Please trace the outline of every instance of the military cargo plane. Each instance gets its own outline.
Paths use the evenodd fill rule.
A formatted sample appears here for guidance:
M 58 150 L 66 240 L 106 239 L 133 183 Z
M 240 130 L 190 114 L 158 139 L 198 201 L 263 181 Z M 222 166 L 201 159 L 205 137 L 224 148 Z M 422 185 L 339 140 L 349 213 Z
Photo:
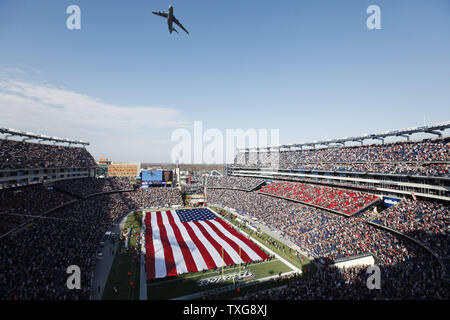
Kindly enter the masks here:
M 169 31 L 171 33 L 174 31 L 178 33 L 178 31 L 173 27 L 173 23 L 175 23 L 176 24 L 188 34 L 190 34 L 176 18 L 173 13 L 173 7 L 171 4 L 168 9 L 168 13 L 162 12 L 152 12 L 153 14 L 166 18 L 167 20 Z

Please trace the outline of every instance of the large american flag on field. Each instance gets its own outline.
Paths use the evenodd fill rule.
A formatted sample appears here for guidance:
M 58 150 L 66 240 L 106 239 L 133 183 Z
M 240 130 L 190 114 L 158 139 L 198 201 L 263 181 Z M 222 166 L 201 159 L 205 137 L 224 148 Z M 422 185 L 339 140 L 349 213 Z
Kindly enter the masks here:
M 157 278 L 163 278 L 189 272 L 195 272 L 230 265 L 268 259 L 268 255 L 250 240 L 219 218 L 207 208 L 189 209 L 151 212 L 145 213 L 145 252 L 147 280 Z

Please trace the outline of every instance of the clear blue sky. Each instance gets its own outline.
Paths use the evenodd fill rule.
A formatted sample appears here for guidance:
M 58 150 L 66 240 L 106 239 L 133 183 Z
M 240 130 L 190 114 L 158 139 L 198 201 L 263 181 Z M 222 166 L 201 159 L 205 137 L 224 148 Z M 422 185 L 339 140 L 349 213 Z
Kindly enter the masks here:
M 156 0 L 0 0 L 0 112 L 0 125 L 52 135 L 88 140 L 93 144 L 88 148 L 96 158 L 105 156 L 115 160 L 170 161 L 170 134 L 177 127 L 189 125 L 195 120 L 202 120 L 205 127 L 223 130 L 230 128 L 280 129 L 280 143 L 291 143 L 346 136 L 410 127 L 430 123 L 450 120 L 450 0 L 415 1 L 411 0 L 284 0 L 280 1 Z M 167 10 L 168 4 L 173 4 L 176 16 L 190 32 L 169 35 L 165 19 L 152 15 L 151 11 Z M 75 3 L 81 7 L 81 30 L 67 30 L 66 25 L 66 7 Z M 380 5 L 382 30 L 368 30 L 366 26 L 366 8 L 372 4 Z M 86 114 L 79 119 L 75 116 L 77 110 Z

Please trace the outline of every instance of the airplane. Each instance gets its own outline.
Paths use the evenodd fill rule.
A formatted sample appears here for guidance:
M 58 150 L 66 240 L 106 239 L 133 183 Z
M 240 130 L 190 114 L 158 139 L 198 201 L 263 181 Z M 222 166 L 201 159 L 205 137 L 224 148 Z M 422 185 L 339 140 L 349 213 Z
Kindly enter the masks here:
M 173 27 L 173 23 L 177 24 L 180 28 L 181 27 L 188 35 L 189 33 L 183 26 L 175 17 L 173 14 L 173 6 L 169 4 L 168 13 L 162 12 L 152 12 L 153 14 L 166 18 L 167 20 L 169 31 L 172 35 L 172 31 L 179 32 Z

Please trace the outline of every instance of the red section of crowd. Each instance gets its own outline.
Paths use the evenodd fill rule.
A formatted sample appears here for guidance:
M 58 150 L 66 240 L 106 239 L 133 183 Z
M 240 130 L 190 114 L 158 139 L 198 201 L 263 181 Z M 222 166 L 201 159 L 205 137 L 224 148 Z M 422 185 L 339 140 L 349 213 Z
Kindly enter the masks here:
M 279 183 L 275 182 L 261 188 L 260 192 L 265 194 L 279 196 L 287 199 L 296 200 L 306 203 L 333 210 L 347 215 L 351 215 L 356 213 L 374 201 L 378 199 L 378 197 L 370 194 L 358 191 L 350 191 L 331 187 L 296 183 L 281 182 Z

